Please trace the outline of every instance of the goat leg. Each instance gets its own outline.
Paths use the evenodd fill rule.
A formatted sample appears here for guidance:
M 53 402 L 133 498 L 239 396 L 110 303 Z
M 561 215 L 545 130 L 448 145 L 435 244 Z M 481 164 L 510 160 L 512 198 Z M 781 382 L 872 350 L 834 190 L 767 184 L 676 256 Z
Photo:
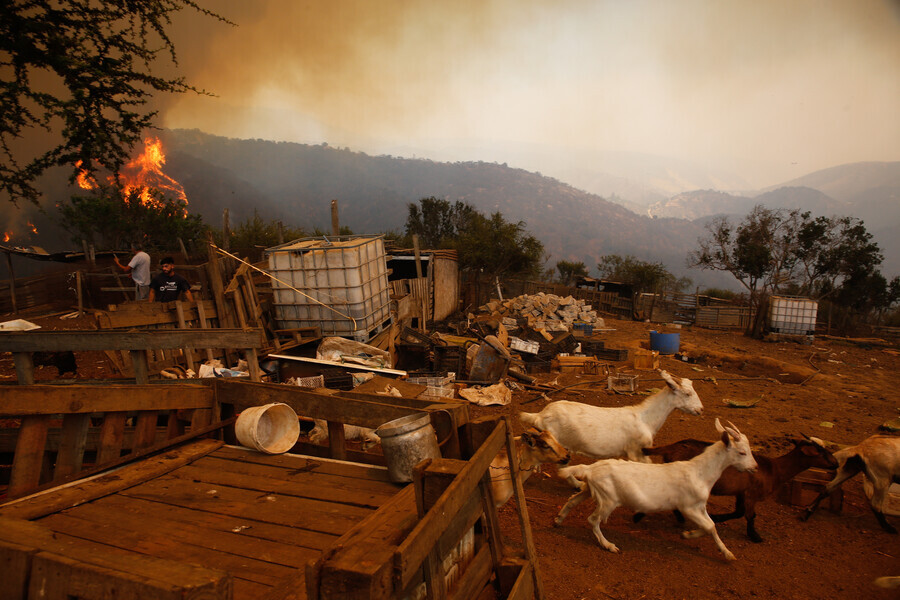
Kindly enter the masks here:
M 883 509 L 886 502 L 888 490 L 890 483 L 889 479 L 886 486 L 875 485 L 872 497 L 870 503 L 873 512 L 883 530 L 894 535 L 898 533 L 897 529 L 889 523 L 887 521 L 883 512 Z
M 590 490 L 588 485 L 585 482 L 581 490 L 570 497 L 566 504 L 561 509 L 554 521 L 554 526 L 560 526 L 565 518 L 572 509 L 573 508 L 585 500 L 590 494 Z
M 715 523 L 719 523 L 734 519 L 740 518 L 744 516 L 746 511 L 746 507 L 745 494 L 741 493 L 736 496 L 735 510 L 731 513 L 719 514 L 711 514 L 710 516 Z

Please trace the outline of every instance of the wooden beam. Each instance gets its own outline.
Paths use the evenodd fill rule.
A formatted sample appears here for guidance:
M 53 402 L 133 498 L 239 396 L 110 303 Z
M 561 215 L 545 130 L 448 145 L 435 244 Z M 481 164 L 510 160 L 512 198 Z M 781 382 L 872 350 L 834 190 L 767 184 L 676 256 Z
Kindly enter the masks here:
M 217 440 L 201 439 L 183 447 L 170 450 L 166 453 L 125 466 L 110 473 L 49 490 L 47 492 L 9 502 L 0 506 L 0 516 L 31 520 L 103 497 L 153 479 L 209 454 L 222 446 L 223 442 Z
M 104 413 L 115 411 L 169 410 L 176 409 L 213 408 L 215 400 L 215 392 L 210 385 L 191 383 L 164 385 L 54 385 L 8 386 L 3 390 L 3 400 L 0 404 L 0 414 L 21 416 L 36 415 Z
M 214 329 L 203 331 L 158 330 L 141 332 L 95 331 L 50 331 L 4 332 L 0 333 L 0 347 L 9 352 L 63 351 L 143 350 L 158 349 L 177 349 L 186 346 L 197 348 L 259 348 L 264 344 L 261 330 L 223 329 Z
M 457 514 L 465 505 L 480 483 L 492 460 L 506 443 L 507 428 L 505 421 L 499 421 L 490 436 L 467 463 L 464 468 L 425 516 L 419 522 L 416 527 L 398 548 L 394 556 L 395 588 L 405 589 L 421 567 L 426 557 Z

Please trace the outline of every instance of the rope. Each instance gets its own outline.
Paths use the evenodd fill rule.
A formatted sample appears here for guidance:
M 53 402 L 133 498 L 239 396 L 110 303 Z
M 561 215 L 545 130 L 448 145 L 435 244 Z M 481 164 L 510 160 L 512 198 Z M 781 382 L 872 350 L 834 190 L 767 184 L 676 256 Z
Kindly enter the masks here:
M 294 291 L 302 295 L 316 303 L 321 305 L 335 313 L 343 317 L 352 321 L 354 332 L 358 329 L 355 319 L 339 311 L 294 287 L 282 280 L 267 272 L 220 248 L 214 244 L 210 243 L 210 246 L 220 253 L 234 259 L 256 271 Z

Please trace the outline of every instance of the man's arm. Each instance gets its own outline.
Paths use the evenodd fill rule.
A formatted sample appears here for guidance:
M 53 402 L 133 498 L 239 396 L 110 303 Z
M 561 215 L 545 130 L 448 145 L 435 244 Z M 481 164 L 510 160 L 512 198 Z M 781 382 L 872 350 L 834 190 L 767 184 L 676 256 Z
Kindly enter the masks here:
M 189 288 L 185 290 L 185 296 L 188 301 L 192 303 L 194 302 L 194 297 L 190 288 Z M 152 289 L 151 292 L 152 294 Z
M 151 285 L 149 292 L 148 301 L 153 303 L 156 299 L 155 290 L 153 286 Z
M 123 270 L 125 274 L 130 274 L 133 269 L 130 265 L 124 265 L 119 261 L 118 256 L 114 254 L 114 260 L 117 266 Z

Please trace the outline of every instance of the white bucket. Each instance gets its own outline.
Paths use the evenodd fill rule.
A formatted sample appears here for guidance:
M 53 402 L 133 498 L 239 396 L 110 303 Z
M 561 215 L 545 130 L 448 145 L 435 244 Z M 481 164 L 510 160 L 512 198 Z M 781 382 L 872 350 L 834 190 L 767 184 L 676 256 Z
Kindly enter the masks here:
M 295 445 L 299 437 L 300 429 L 297 415 L 291 407 L 281 402 L 247 408 L 241 412 L 235 423 L 235 433 L 241 445 L 268 454 L 278 454 L 286 452 Z

